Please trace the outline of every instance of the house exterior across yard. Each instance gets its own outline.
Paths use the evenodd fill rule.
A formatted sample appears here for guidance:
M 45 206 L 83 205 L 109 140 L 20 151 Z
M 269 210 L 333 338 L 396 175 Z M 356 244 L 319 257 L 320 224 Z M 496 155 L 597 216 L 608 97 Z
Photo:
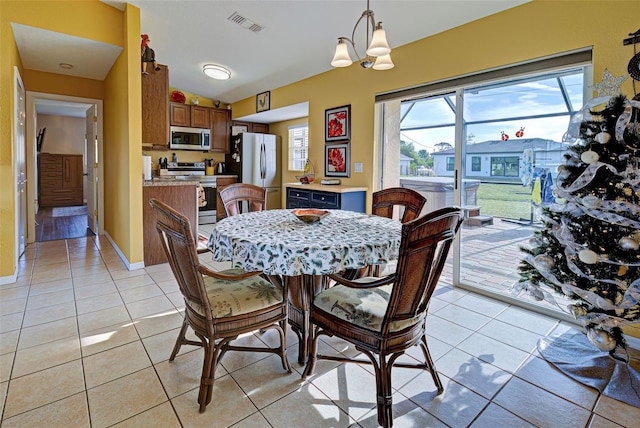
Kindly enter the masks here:
M 561 162 L 563 153 L 567 150 L 567 144 L 540 138 L 531 139 L 493 140 L 467 145 L 465 159 L 465 177 L 470 178 L 491 181 L 520 182 L 527 167 L 524 154 L 527 149 L 531 150 L 533 162 L 533 168 L 548 168 L 555 180 L 558 166 Z M 435 176 L 454 177 L 454 149 L 433 153 Z

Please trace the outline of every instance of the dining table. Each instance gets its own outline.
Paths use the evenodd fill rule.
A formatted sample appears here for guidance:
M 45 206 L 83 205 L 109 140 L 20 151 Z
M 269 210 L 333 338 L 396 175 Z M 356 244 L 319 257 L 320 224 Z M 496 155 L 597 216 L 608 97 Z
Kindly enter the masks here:
M 327 210 L 327 214 L 318 221 L 310 223 L 300 220 L 291 210 L 277 209 L 243 213 L 222 219 L 215 224 L 207 245 L 212 252 L 214 261 L 230 261 L 233 268 L 240 268 L 247 271 L 259 271 L 288 288 L 289 304 L 289 324 L 298 337 L 298 363 L 304 364 L 308 355 L 308 341 L 310 329 L 309 314 L 311 301 L 315 295 L 329 285 L 327 274 L 337 273 L 349 268 L 357 269 L 370 265 L 387 263 L 398 258 L 402 224 L 398 221 L 383 217 L 342 210 Z

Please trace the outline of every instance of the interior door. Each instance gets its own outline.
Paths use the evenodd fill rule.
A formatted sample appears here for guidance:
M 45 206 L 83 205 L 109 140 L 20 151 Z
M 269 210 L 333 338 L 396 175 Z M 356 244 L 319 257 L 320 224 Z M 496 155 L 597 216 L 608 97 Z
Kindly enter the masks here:
M 97 172 L 98 164 L 98 150 L 97 146 L 98 142 L 97 135 L 97 116 L 96 105 L 92 105 L 86 112 L 86 146 L 87 190 L 87 226 L 94 234 L 98 235 L 98 209 L 97 196 L 98 176 Z
M 26 244 L 25 233 L 25 229 L 27 221 L 27 204 L 26 185 L 27 181 L 26 174 L 25 117 L 25 91 L 20 76 L 16 69 L 15 74 L 16 101 L 15 108 L 16 115 L 15 119 L 16 137 L 14 142 L 16 150 L 17 191 L 17 246 L 18 247 L 17 254 L 18 259 L 24 253 Z

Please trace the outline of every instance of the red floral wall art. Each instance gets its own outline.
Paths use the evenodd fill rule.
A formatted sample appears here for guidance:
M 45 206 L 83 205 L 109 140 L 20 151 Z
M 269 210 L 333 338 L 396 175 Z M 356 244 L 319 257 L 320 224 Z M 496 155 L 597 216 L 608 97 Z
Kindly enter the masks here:
M 325 141 L 327 142 L 350 141 L 350 105 L 349 105 L 339 107 L 325 110 Z
M 350 177 L 350 171 L 349 164 L 350 166 L 349 145 L 347 144 L 339 144 L 335 145 L 325 145 L 325 176 L 330 177 Z

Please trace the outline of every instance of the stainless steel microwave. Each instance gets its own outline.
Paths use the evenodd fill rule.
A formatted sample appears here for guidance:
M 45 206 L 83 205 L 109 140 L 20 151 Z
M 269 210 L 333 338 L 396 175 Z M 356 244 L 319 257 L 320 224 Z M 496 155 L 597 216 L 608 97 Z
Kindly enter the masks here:
M 170 143 L 170 149 L 186 150 L 209 151 L 210 147 L 210 129 L 171 126 L 170 129 L 171 136 Z

